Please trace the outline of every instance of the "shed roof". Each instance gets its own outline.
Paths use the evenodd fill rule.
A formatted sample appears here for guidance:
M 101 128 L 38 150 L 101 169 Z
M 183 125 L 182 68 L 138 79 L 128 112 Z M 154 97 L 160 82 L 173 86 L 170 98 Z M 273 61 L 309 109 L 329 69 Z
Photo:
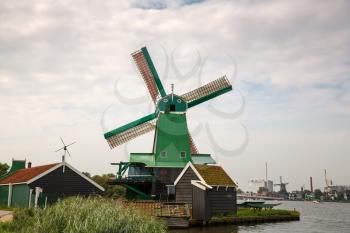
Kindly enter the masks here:
M 197 171 L 207 184 L 211 186 L 236 186 L 235 182 L 234 182 L 221 166 L 211 165 L 198 164 L 194 164 L 194 168 L 195 167 Z
M 21 183 L 26 182 L 39 175 L 54 167 L 60 163 L 53 163 L 55 164 L 51 164 L 40 166 L 30 168 L 20 169 L 16 171 L 12 174 L 0 180 L 0 184 L 19 183 Z
M 198 178 L 198 180 L 193 180 L 190 182 L 199 182 L 203 185 L 209 188 L 213 186 L 215 186 L 236 187 L 237 185 L 225 171 L 221 166 L 214 165 L 198 164 L 193 164 L 189 162 L 182 171 L 177 178 L 174 183 L 176 186 L 177 184 L 188 169 L 191 168 L 194 172 Z

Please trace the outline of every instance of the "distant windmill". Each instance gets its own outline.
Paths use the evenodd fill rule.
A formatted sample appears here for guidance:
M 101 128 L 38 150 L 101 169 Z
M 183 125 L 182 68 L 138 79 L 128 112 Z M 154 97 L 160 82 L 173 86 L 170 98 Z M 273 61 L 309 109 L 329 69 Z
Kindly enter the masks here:
M 77 142 L 73 142 L 67 145 L 64 142 L 61 136 L 60 139 L 63 145 L 63 147 L 55 151 L 56 152 L 63 150 L 64 152 L 63 156 L 62 157 L 62 162 L 65 162 L 65 157 L 67 153 L 68 153 L 68 154 L 71 158 L 71 155 L 68 149 L 68 147 L 76 143 Z M 63 166 L 63 173 L 65 169 L 65 166 Z
M 289 183 L 286 183 L 282 182 L 282 176 L 280 176 L 280 183 L 278 184 L 273 184 L 276 186 L 280 186 L 280 191 L 278 192 L 282 195 L 287 195 L 288 193 L 286 187 Z

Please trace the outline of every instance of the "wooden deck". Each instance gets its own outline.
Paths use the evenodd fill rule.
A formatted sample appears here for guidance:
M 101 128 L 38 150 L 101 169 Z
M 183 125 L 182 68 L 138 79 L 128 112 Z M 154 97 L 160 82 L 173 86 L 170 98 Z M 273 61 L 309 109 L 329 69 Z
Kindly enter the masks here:
M 289 221 L 296 221 L 300 220 L 300 216 L 287 216 L 283 215 L 279 216 L 260 216 L 252 217 L 248 216 L 240 217 L 227 217 L 213 218 L 207 222 L 191 219 L 191 211 L 186 203 L 167 202 L 151 201 L 122 201 L 123 205 L 128 208 L 137 208 L 141 211 L 145 213 L 158 218 L 165 224 L 170 228 L 185 228 L 197 226 L 225 225 L 229 224 L 236 225 L 250 224 L 267 223 Z
M 185 228 L 189 227 L 190 211 L 188 205 L 185 203 L 168 202 L 148 201 L 122 201 L 122 204 L 127 208 L 136 208 L 144 213 L 158 218 L 166 225 L 171 228 Z

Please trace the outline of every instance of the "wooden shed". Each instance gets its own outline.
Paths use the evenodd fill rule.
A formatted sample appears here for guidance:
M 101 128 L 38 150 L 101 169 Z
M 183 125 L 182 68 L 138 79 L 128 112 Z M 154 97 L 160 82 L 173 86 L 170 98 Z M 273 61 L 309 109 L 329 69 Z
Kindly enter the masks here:
M 105 190 L 99 185 L 66 162 L 50 164 L 35 167 L 31 167 L 31 163 L 26 169 L 25 161 L 13 160 L 11 169 L 4 175 L 0 177 L 0 204 L 15 207 L 26 207 L 43 206 L 47 204 L 56 202 L 58 199 L 66 197 L 78 195 L 83 196 L 88 196 L 92 194 L 100 194 Z
M 235 214 L 237 211 L 236 184 L 224 170 L 221 166 L 213 165 L 193 164 L 189 162 L 177 178 L 174 184 L 175 186 L 175 190 L 176 202 L 186 202 L 192 209 L 192 218 L 194 219 L 206 221 L 210 220 L 212 216 L 219 215 Z

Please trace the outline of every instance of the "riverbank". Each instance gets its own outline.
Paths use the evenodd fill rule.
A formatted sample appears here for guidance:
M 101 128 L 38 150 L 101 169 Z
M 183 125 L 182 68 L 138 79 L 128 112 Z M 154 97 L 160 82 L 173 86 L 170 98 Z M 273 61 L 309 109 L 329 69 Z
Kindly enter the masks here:
M 202 226 L 221 225 L 225 225 L 229 224 L 236 225 L 250 224 L 267 223 L 277 222 L 292 221 L 300 221 L 300 212 L 292 210 L 270 209 L 264 210 L 242 209 L 237 210 L 237 215 L 227 216 L 215 216 L 210 220 L 206 222 L 194 220 L 190 220 L 189 225 L 192 226 Z

